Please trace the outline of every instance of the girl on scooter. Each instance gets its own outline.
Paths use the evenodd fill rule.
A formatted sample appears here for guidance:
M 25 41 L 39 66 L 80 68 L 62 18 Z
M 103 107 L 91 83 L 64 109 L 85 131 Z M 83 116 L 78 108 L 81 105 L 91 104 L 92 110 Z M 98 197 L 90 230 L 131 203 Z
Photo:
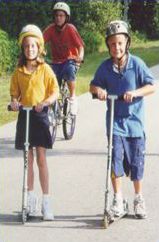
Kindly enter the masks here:
M 37 164 L 39 171 L 39 179 L 43 195 L 42 202 L 42 212 L 44 220 L 53 220 L 53 213 L 51 207 L 49 195 L 49 176 L 46 158 L 46 149 L 52 148 L 51 135 L 49 131 L 49 122 L 46 110 L 43 110 L 43 108 L 53 103 L 58 97 L 59 93 L 59 89 L 56 77 L 49 65 L 45 63 L 44 58 L 45 53 L 43 36 L 41 30 L 35 25 L 29 24 L 22 28 L 22 30 L 19 36 L 19 44 L 21 48 L 21 53 L 18 65 L 13 74 L 11 80 L 10 89 L 12 111 L 19 111 L 17 123 L 16 131 L 15 148 L 17 149 L 24 150 L 26 116 L 25 111 L 19 110 L 19 106 L 30 107 L 35 107 L 30 114 L 29 144 L 30 143 L 28 158 L 28 179 L 27 177 L 28 185 L 28 214 L 32 215 L 36 213 L 37 205 L 37 198 L 34 192 L 34 169 L 33 171 L 34 156 L 33 147 L 35 147 Z

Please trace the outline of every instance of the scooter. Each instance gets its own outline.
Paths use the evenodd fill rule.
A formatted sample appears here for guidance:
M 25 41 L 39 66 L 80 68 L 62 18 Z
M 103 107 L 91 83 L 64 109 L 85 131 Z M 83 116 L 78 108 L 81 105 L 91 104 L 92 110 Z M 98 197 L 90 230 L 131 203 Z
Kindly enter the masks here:
M 30 111 L 33 110 L 33 107 L 24 107 L 20 106 L 19 109 L 19 110 L 23 110 L 26 111 L 26 125 L 25 136 L 24 151 L 23 156 L 24 154 L 24 163 L 23 176 L 23 180 L 22 197 L 22 223 L 25 224 L 28 218 L 27 207 L 27 192 L 28 188 L 27 185 L 28 167 L 28 160 L 29 142 L 29 125 L 30 115 Z M 13 111 L 10 105 L 8 105 L 8 111 Z
M 113 133 L 114 115 L 115 101 L 123 98 L 115 95 L 108 95 L 108 99 L 110 100 L 110 117 L 109 132 L 108 143 L 108 147 L 107 166 L 106 182 L 105 199 L 104 215 L 103 220 L 103 226 L 104 228 L 108 228 L 109 224 L 120 219 L 124 217 L 128 214 L 129 210 L 128 205 L 128 201 L 125 199 L 123 199 L 123 205 L 124 211 L 121 215 L 117 217 L 110 208 L 110 190 L 111 176 L 112 158 L 112 151 L 113 147 L 112 143 L 113 137 Z
M 124 212 L 119 216 L 115 216 L 114 212 L 111 210 L 110 203 L 110 199 L 111 189 L 110 191 L 111 183 L 111 176 L 112 158 L 112 153 L 113 147 L 112 143 L 113 139 L 113 133 L 114 117 L 115 101 L 118 100 L 123 100 L 123 98 L 122 96 L 112 95 L 108 95 L 108 97 L 107 97 L 110 101 L 110 119 L 109 128 L 108 147 L 107 166 L 105 193 L 105 194 L 104 213 L 102 223 L 102 227 L 104 227 L 106 229 L 112 223 L 126 216 L 129 212 L 128 202 L 127 199 L 123 199 L 123 204 Z M 93 94 L 92 97 L 93 99 L 97 99 L 98 98 L 96 94 Z

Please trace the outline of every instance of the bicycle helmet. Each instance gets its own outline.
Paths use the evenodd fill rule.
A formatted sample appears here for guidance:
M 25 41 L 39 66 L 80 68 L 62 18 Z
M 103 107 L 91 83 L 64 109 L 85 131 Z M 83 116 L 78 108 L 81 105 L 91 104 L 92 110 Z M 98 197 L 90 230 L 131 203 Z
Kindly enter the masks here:
M 109 37 L 113 36 L 114 35 L 120 34 L 124 34 L 128 37 L 127 48 L 129 48 L 131 40 L 130 33 L 129 35 L 128 25 L 125 21 L 119 20 L 114 20 L 116 21 L 111 21 L 106 30 L 106 43 L 108 47 L 108 41 Z
M 58 2 L 54 5 L 53 10 L 54 11 L 58 11 L 56 10 L 64 11 L 69 18 L 70 16 L 70 7 L 64 2 Z
M 40 28 L 35 25 L 31 24 L 27 24 L 29 25 L 24 26 L 21 31 L 19 37 L 19 45 L 21 46 L 25 37 L 31 36 L 36 37 L 38 41 L 39 47 L 40 52 L 43 52 L 44 50 L 44 42 L 43 35 L 40 29 Z

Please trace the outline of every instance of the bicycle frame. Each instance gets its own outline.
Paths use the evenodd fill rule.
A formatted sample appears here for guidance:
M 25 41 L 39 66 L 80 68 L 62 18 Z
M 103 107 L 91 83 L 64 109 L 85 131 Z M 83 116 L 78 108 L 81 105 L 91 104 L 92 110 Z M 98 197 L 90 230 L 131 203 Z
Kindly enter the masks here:
M 52 121 L 53 122 L 49 125 L 52 126 L 52 142 L 54 143 L 56 136 L 57 127 L 58 125 L 62 125 L 63 127 L 63 131 L 65 139 L 67 140 L 72 138 L 74 133 L 75 128 L 76 116 L 71 114 L 70 112 L 69 93 L 67 84 L 68 83 L 64 80 L 63 79 L 60 88 L 60 97 L 51 107 L 52 115 L 52 119 L 50 116 L 50 118 Z M 54 128 L 53 126 L 54 124 Z

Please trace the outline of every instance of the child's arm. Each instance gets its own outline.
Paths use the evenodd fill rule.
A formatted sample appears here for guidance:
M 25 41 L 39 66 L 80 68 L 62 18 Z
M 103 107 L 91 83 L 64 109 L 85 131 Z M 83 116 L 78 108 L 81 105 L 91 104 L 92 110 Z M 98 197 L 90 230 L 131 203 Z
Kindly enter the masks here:
M 11 102 L 10 104 L 13 111 L 17 111 L 19 110 L 19 106 L 21 105 L 19 101 L 20 101 L 20 91 L 18 83 L 18 76 L 17 71 L 16 69 L 12 76 L 10 86 L 10 90 Z
M 133 100 L 133 98 L 146 96 L 150 94 L 155 92 L 156 86 L 154 85 L 148 84 L 144 86 L 135 90 L 126 92 L 123 96 L 125 101 L 128 102 L 132 102 Z
M 92 94 L 96 94 L 98 99 L 101 100 L 106 100 L 107 98 L 107 94 L 106 90 L 102 89 L 102 88 L 91 84 L 90 86 L 90 90 L 89 90 Z

